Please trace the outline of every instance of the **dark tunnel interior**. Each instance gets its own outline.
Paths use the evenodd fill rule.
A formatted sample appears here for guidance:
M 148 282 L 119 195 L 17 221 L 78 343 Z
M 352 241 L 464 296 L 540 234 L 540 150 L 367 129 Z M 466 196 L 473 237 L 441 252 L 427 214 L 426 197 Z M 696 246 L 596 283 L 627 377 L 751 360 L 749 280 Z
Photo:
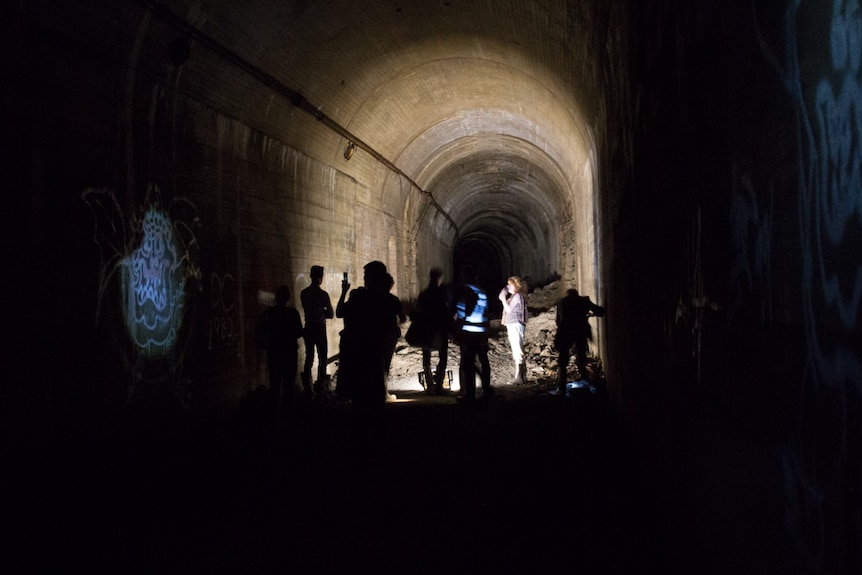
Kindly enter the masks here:
M 4 493 L 15 513 L 2 511 L 13 548 L 40 573 L 86 564 L 112 572 L 263 572 L 269 570 L 393 573 L 564 572 L 762 573 L 837 575 L 862 572 L 862 13 L 859 0 L 475 0 L 406 2 L 394 0 L 10 0 L 0 4 L 0 185 L 4 200 L 5 385 L 0 393 Z M 403 311 L 413 312 L 433 267 L 454 283 L 463 264 L 476 265 L 492 309 L 488 347 L 494 362 L 487 402 L 459 400 L 462 342 L 447 339 L 450 389 L 439 397 L 422 389 L 423 346 L 406 343 L 407 320 L 386 333 L 397 372 L 377 388 L 391 426 L 386 455 L 359 461 L 350 447 L 356 413 L 350 400 L 313 392 L 298 402 L 302 424 L 289 433 L 257 402 L 273 385 L 263 320 L 286 285 L 298 366 L 290 391 L 306 393 L 304 290 L 312 285 L 312 269 L 325 268 L 320 285 L 336 304 L 345 272 L 356 289 L 370 261 L 383 262 Z M 585 320 L 587 366 L 562 369 L 555 310 L 571 287 L 606 311 Z M 519 325 L 502 325 L 497 294 L 512 274 L 528 281 L 531 316 L 524 329 L 526 384 L 513 374 Z M 322 322 L 329 348 L 313 362 L 326 391 L 337 390 L 345 320 L 334 315 Z

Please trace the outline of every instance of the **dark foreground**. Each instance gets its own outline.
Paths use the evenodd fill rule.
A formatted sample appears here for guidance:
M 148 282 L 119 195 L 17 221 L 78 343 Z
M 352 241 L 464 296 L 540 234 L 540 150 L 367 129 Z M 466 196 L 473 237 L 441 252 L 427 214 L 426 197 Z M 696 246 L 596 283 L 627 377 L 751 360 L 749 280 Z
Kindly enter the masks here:
M 386 441 L 377 453 L 360 455 L 352 450 L 350 408 L 344 404 L 304 405 L 292 433 L 273 433 L 244 418 L 180 441 L 115 446 L 66 445 L 15 463 L 7 520 L 12 572 L 258 573 L 263 572 L 444 574 L 479 573 L 660 573 L 664 566 L 664 526 L 653 497 L 646 491 L 626 434 L 605 402 L 590 393 L 565 400 L 542 393 L 509 393 L 504 395 L 492 401 L 460 406 L 453 398 L 426 398 L 417 392 L 399 395 L 416 401 L 386 405 Z

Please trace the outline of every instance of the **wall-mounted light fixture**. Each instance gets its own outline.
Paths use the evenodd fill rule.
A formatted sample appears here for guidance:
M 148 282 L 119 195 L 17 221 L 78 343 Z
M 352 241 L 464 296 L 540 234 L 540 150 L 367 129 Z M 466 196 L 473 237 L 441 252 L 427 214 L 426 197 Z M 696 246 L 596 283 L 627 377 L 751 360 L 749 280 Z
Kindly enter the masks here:
M 353 155 L 355 151 L 355 144 L 352 142 L 348 142 L 348 143 L 344 150 L 343 155 L 345 159 L 346 160 L 350 160 Z

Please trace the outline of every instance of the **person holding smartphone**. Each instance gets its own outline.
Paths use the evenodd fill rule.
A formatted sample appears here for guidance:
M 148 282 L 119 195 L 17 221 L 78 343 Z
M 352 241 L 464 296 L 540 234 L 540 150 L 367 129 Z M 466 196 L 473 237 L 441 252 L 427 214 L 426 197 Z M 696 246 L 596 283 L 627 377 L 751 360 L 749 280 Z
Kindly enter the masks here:
M 386 286 L 387 268 L 381 261 L 371 261 L 364 266 L 364 285 L 350 291 L 350 282 L 345 278 L 342 282 L 342 292 L 336 307 L 336 317 L 344 319 L 344 326 L 340 340 L 340 356 L 337 379 L 336 393 L 350 399 L 355 423 L 354 435 L 355 447 L 362 453 L 380 449 L 383 437 L 383 413 L 387 397 L 386 382 L 386 363 L 394 320 Z
M 526 370 L 524 348 L 524 336 L 528 313 L 526 300 L 524 294 L 526 287 L 519 276 L 511 276 L 508 280 L 506 285 L 497 295 L 503 306 L 502 324 L 506 327 L 515 366 L 515 376 L 508 384 L 526 384 Z

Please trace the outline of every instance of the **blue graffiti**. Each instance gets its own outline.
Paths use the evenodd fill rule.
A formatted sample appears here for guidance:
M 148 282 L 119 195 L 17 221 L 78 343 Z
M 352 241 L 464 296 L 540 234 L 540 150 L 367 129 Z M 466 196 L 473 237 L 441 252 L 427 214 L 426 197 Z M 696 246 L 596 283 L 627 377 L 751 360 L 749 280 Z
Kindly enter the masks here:
M 184 198 L 176 198 L 163 208 L 158 187 L 153 184 L 148 189 L 141 216 L 133 217 L 128 225 L 115 193 L 109 189 L 87 189 L 81 196 L 92 209 L 96 222 L 94 240 L 99 247 L 102 258 L 100 269 L 99 294 L 96 318 L 98 322 L 105 290 L 115 275 L 119 275 L 123 317 L 128 335 L 139 353 L 147 358 L 156 359 L 170 355 L 178 356 L 178 339 L 184 318 L 189 280 L 200 280 L 200 271 L 196 262 L 197 242 L 194 230 L 198 222 L 196 208 Z M 141 357 L 129 357 L 128 362 L 138 371 Z
M 170 218 L 154 206 L 149 206 L 141 224 L 142 235 L 140 245 L 123 260 L 123 290 L 125 319 L 128 333 L 137 346 L 153 353 L 169 350 L 174 346 L 183 315 L 185 288 L 184 272 L 177 255 L 178 250 Z
M 813 237 L 817 244 L 813 252 L 817 256 L 841 246 L 847 238 L 847 229 L 854 216 L 862 216 L 862 182 L 859 177 L 862 166 L 862 148 L 858 140 L 862 132 L 862 93 L 857 77 L 860 67 L 860 49 L 862 45 L 862 21 L 857 0 L 844 3 L 835 1 L 831 32 L 831 60 L 834 73 L 838 79 L 835 85 L 829 77 L 821 80 L 816 89 L 815 106 L 819 139 L 820 164 L 819 179 L 814 190 L 815 226 Z M 815 263 L 825 301 L 835 306 L 845 327 L 854 327 L 862 297 L 862 265 L 856 261 L 855 271 L 842 283 L 836 270 L 831 269 L 820 256 Z
M 833 0 L 829 32 L 829 61 L 826 72 L 816 82 L 812 101 L 808 101 L 800 57 L 798 29 L 801 0 L 791 0 L 786 11 L 784 59 L 778 58 L 761 36 L 764 53 L 778 71 L 796 109 L 798 137 L 800 247 L 802 254 L 802 306 L 807 352 L 801 383 L 796 441 L 780 451 L 785 477 L 786 527 L 811 571 L 823 567 L 827 545 L 825 510 L 836 503 L 829 500 L 841 480 L 848 456 L 849 433 L 848 426 L 850 398 L 862 396 L 862 361 L 852 341 L 862 296 L 862 264 L 852 242 L 859 242 L 860 229 L 851 227 L 862 222 L 862 187 L 860 181 L 862 122 L 862 92 L 858 78 L 862 56 L 862 24 L 858 0 Z M 825 316 L 829 310 L 840 326 Z M 851 337 L 846 339 L 839 333 L 841 328 Z
M 830 32 L 830 59 L 832 70 L 817 83 L 813 106 L 814 112 L 809 114 L 803 94 L 801 73 L 798 63 L 791 69 L 803 131 L 800 146 L 800 213 L 802 224 L 804 289 L 807 332 L 813 372 L 818 382 L 828 386 L 849 384 L 862 393 L 859 377 L 862 372 L 862 363 L 855 351 L 836 345 L 831 350 L 823 343 L 816 308 L 819 302 L 835 311 L 845 329 L 855 329 L 862 293 L 862 261 L 841 256 L 841 249 L 858 240 L 859 228 L 849 230 L 851 222 L 862 222 L 862 187 L 859 180 L 862 155 L 859 139 L 862 134 L 862 91 L 858 80 L 862 43 L 862 24 L 858 0 L 834 0 Z

